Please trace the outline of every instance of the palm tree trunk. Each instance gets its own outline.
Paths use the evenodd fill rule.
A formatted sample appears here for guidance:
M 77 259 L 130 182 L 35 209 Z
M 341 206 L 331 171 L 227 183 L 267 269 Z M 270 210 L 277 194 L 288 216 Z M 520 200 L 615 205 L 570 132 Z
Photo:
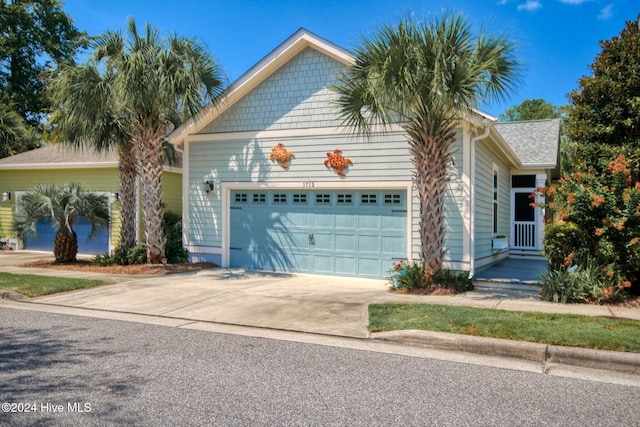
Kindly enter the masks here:
M 422 125 L 417 126 L 414 122 L 406 127 L 409 137 L 409 143 L 415 169 L 414 180 L 420 203 L 420 212 L 419 227 L 421 242 L 420 260 L 424 263 L 426 272 L 432 275 L 442 268 L 446 252 L 445 243 L 446 234 L 445 221 L 445 199 L 449 177 L 446 169 L 453 163 L 450 149 L 455 140 L 455 129 L 454 124 L 448 124 L 444 126 Z M 441 129 L 432 135 L 426 129 Z
M 76 231 L 71 230 L 71 234 L 59 228 L 56 232 L 54 240 L 54 256 L 57 263 L 63 263 L 76 261 L 76 256 L 78 252 L 78 243 Z
M 162 176 L 163 166 L 161 136 L 158 132 L 148 131 L 142 131 L 141 137 L 136 139 L 137 152 L 136 157 L 139 163 L 140 173 L 142 177 L 142 193 L 143 209 L 145 220 L 145 234 L 147 250 L 147 259 L 149 263 L 157 264 L 162 262 L 165 258 L 166 238 L 162 227 L 164 210 L 162 204 Z
M 120 211 L 121 228 L 120 231 L 120 247 L 124 249 L 128 249 L 135 246 L 137 238 L 135 225 L 137 208 L 136 207 L 136 189 L 135 182 L 137 175 L 134 152 L 133 146 L 118 146 L 119 162 L 119 169 L 121 190 L 120 199 L 121 206 Z

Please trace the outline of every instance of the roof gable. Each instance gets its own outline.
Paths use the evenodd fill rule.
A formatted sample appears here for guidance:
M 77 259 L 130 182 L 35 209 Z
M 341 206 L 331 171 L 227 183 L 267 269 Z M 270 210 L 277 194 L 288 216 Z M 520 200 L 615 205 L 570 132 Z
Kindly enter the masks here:
M 214 120 L 229 109 L 251 91 L 270 77 L 274 73 L 307 48 L 311 48 L 345 65 L 351 65 L 355 59 L 352 54 L 332 43 L 304 29 L 300 29 L 255 65 L 228 88 L 217 103 L 210 103 L 198 114 L 189 120 L 169 135 L 169 141 L 177 145 L 181 145 L 188 134 L 199 133 Z
M 518 122 L 499 122 L 493 124 L 494 128 L 500 133 L 506 143 L 513 151 L 522 163 L 523 167 L 534 167 L 555 168 L 558 164 L 558 157 L 560 130 L 560 119 L 548 119 L 546 120 L 520 121 Z

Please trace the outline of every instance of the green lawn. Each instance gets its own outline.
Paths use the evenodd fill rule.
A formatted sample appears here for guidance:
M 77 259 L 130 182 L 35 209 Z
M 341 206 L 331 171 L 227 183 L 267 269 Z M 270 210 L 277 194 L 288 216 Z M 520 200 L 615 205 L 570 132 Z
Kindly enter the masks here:
M 20 274 L 0 273 L 0 289 L 11 290 L 30 297 L 34 297 L 78 289 L 100 286 L 109 283 L 99 280 L 91 280 L 71 278 L 66 278 L 34 275 Z
M 605 318 L 565 314 L 552 314 L 533 312 L 524 312 L 439 305 L 417 304 L 371 304 L 369 308 L 369 331 L 374 332 L 409 329 L 434 331 L 558 345 L 631 352 L 640 352 L 640 322 L 632 320 L 617 320 Z

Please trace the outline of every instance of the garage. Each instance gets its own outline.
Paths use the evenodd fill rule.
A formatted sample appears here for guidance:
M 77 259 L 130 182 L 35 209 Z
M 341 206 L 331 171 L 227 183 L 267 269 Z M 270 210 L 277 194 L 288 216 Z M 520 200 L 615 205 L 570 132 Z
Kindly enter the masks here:
M 230 209 L 230 266 L 251 269 L 365 277 L 386 277 L 393 261 L 406 259 L 407 243 L 407 212 L 406 193 L 398 190 L 235 190 L 231 192 Z
M 105 228 L 101 229 L 91 240 L 87 239 L 91 228 L 88 218 L 84 217 L 79 217 L 73 225 L 73 229 L 76 231 L 78 238 L 78 254 L 100 254 L 107 253 L 109 248 L 109 241 L 108 230 Z M 38 221 L 36 225 L 37 236 L 27 236 L 25 244 L 25 249 L 32 250 L 53 251 L 55 235 L 55 231 L 48 219 L 44 218 Z

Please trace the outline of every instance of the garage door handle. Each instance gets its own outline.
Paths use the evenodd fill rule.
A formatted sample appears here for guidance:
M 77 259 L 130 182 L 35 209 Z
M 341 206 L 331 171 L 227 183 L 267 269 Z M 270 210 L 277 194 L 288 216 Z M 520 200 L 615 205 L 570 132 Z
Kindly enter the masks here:
M 313 234 L 309 234 L 309 245 L 315 245 L 315 239 Z

